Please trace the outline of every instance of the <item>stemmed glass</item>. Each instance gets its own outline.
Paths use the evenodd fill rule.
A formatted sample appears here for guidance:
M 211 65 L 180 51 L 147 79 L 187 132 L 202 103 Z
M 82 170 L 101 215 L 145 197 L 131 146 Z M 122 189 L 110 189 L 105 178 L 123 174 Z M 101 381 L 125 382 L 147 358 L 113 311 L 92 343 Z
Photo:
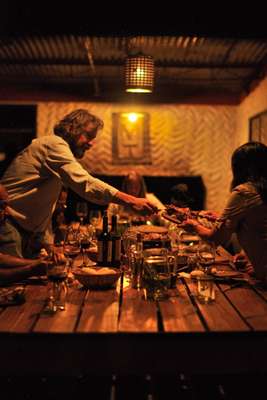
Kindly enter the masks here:
M 76 209 L 76 214 L 79 218 L 80 222 L 80 225 L 82 225 L 85 218 L 87 217 L 88 213 L 88 207 L 86 202 L 77 202 Z
M 80 252 L 80 244 L 77 232 L 76 232 L 71 228 L 73 227 L 69 227 L 66 233 L 66 234 L 63 245 L 63 250 L 64 254 L 67 259 L 67 263 L 69 271 L 71 270 L 74 258 L 77 257 Z
M 89 258 L 88 255 L 87 251 L 90 247 L 92 242 L 91 243 L 91 238 L 87 235 L 83 235 L 81 238 L 80 242 L 82 257 L 82 263 L 81 268 L 95 265 L 97 264 Z
M 90 224 L 92 227 L 92 241 L 96 241 L 96 230 L 100 223 L 101 219 L 101 211 L 99 210 L 90 210 L 89 213 L 89 220 Z

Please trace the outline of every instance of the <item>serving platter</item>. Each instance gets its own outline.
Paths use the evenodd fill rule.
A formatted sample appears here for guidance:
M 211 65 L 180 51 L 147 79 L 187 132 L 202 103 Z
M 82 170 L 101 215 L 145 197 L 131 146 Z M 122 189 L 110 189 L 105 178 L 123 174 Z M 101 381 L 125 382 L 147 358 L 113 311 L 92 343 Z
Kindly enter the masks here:
M 162 212 L 161 216 L 167 220 L 174 223 L 178 225 L 181 225 L 182 223 L 182 221 L 173 215 L 170 215 L 166 212 Z

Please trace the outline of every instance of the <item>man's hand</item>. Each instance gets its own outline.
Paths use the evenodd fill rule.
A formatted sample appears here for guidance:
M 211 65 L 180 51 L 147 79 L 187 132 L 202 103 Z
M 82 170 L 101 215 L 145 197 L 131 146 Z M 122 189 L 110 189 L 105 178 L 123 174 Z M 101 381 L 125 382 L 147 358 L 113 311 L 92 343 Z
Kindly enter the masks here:
M 201 210 L 199 213 L 200 216 L 203 217 L 204 217 L 211 221 L 215 221 L 219 218 L 220 214 L 216 212 L 207 210 Z
M 120 191 L 118 191 L 114 197 L 113 202 L 119 204 L 130 207 L 135 211 L 141 214 L 142 215 L 150 215 L 157 212 L 158 211 L 157 207 L 145 198 L 138 198 L 136 197 Z
M 150 215 L 157 212 L 158 211 L 157 207 L 147 200 L 148 199 L 142 198 L 135 198 L 135 199 L 131 205 L 131 206 L 133 210 L 138 212 L 143 215 Z

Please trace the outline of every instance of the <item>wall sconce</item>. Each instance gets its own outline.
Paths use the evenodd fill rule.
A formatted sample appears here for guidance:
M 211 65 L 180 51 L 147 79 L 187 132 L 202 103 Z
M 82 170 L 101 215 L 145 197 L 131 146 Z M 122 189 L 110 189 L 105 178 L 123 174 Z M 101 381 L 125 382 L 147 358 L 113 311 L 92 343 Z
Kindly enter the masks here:
M 131 55 L 127 57 L 125 65 L 125 82 L 126 92 L 137 93 L 151 93 L 153 89 L 154 83 L 154 61 L 152 57 L 141 54 Z

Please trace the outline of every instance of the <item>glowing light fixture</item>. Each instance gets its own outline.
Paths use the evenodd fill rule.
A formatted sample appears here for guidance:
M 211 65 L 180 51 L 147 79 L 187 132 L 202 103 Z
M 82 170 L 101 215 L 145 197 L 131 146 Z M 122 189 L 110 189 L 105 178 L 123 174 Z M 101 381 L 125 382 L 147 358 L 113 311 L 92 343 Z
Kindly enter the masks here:
M 154 61 L 152 57 L 141 54 L 131 55 L 127 57 L 125 65 L 125 80 L 126 92 L 137 93 L 151 93 L 153 89 L 154 83 Z
M 133 123 L 137 121 L 138 117 L 139 116 L 135 113 L 130 113 L 126 116 L 128 116 L 128 120 L 131 122 L 133 122 Z

